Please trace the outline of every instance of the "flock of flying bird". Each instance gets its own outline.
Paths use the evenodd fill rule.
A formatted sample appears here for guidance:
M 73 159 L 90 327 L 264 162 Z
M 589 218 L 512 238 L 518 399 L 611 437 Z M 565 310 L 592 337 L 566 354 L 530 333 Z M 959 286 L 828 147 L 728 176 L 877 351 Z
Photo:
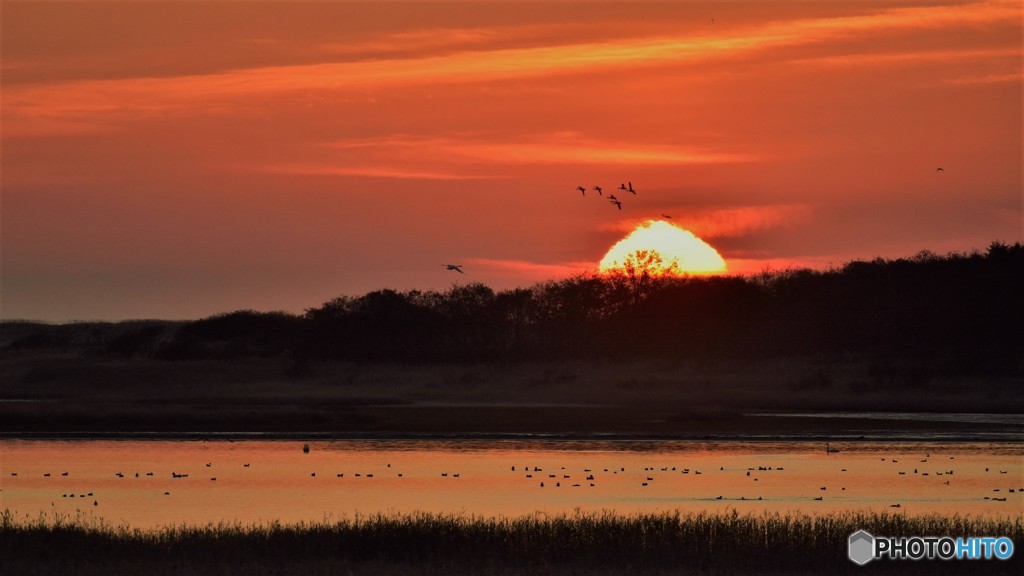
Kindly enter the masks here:
M 626 183 L 621 183 L 618 189 L 622 191 L 631 193 L 635 196 L 637 194 L 633 187 L 632 182 L 628 181 L 628 187 Z M 616 206 L 620 211 L 622 208 L 622 202 L 612 193 L 608 198 L 610 202 Z M 603 197 L 603 188 L 600 186 L 594 186 L 592 189 L 598 193 L 598 195 Z M 587 189 L 583 186 L 577 186 L 576 189 L 580 191 L 583 196 L 585 196 Z

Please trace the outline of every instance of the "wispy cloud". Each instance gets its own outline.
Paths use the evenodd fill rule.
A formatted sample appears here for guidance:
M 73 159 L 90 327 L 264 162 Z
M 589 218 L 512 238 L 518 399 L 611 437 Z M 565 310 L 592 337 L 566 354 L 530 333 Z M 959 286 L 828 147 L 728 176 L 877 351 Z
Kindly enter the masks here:
M 466 260 L 468 270 L 479 269 L 482 273 L 500 276 L 506 275 L 518 278 L 526 278 L 533 281 L 555 278 L 563 278 L 582 273 L 596 271 L 597 266 L 595 262 L 543 263 L 532 262 L 524 260 L 479 258 L 470 258 Z
M 381 178 L 434 180 L 467 180 L 512 178 L 525 165 L 659 165 L 666 166 L 758 161 L 762 157 L 747 153 L 721 151 L 705 148 L 656 145 L 622 141 L 611 142 L 590 138 L 574 133 L 527 134 L 510 141 L 495 142 L 495 137 L 484 134 L 458 134 L 440 137 L 403 135 L 336 141 L 313 146 L 302 151 L 303 160 L 279 160 L 256 164 L 229 164 L 220 167 L 227 170 L 314 176 L 347 176 Z
M 737 237 L 772 228 L 794 226 L 799 224 L 809 218 L 813 211 L 811 207 L 803 204 L 785 204 L 777 205 L 729 207 L 697 207 L 687 206 L 669 210 L 672 223 L 691 232 L 704 239 Z M 650 217 L 620 220 L 605 228 L 623 233 L 631 231 Z
M 494 175 L 483 176 L 413 169 L 396 166 L 383 165 L 379 166 L 349 166 L 337 164 L 298 164 L 232 165 L 233 170 L 292 175 L 323 176 L 344 176 L 403 179 L 434 180 L 471 180 L 498 177 Z
M 649 144 L 619 139 L 613 140 L 592 138 L 573 132 L 556 132 L 524 135 L 498 142 L 484 134 L 467 134 L 444 137 L 425 137 L 409 135 L 396 135 L 378 138 L 345 140 L 329 143 L 324 146 L 345 150 L 357 150 L 387 155 L 404 162 L 413 161 L 461 160 L 475 163 L 500 164 L 633 164 L 666 165 L 701 164 L 757 161 L 761 157 L 752 153 L 718 150 L 705 147 Z
M 51 85 L 22 85 L 6 89 L 3 104 L 7 136 L 54 129 L 53 121 L 100 117 L 123 122 L 177 108 L 224 109 L 224 103 L 245 96 L 368 88 L 381 88 L 415 84 L 465 83 L 617 70 L 727 58 L 772 48 L 822 42 L 858 34 L 875 34 L 887 30 L 977 26 L 995 23 L 1019 24 L 1022 9 L 1018 2 L 998 1 L 882 10 L 866 15 L 781 21 L 701 35 L 617 39 L 509 48 L 487 48 L 485 31 L 466 33 L 476 48 L 439 55 L 254 68 L 204 75 L 73 82 Z
M 945 80 L 946 83 L 956 85 L 988 84 L 1005 83 L 1024 83 L 1024 72 L 1019 71 L 1014 73 L 1000 74 L 993 74 L 974 76 L 959 77 Z
M 1015 63 L 1019 66 L 1022 49 L 1018 48 L 1002 48 L 971 50 L 959 50 L 949 49 L 894 52 L 863 53 L 821 56 L 793 60 L 793 63 L 839 67 L 894 65 L 915 65 L 925 63 L 948 63 L 977 60 L 1002 60 L 1011 65 Z

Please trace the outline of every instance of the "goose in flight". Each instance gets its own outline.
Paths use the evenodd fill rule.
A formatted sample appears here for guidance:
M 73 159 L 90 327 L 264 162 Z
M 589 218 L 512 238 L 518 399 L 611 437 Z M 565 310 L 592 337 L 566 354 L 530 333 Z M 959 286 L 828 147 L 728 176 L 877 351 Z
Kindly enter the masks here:
M 663 213 L 660 215 L 664 218 L 668 219 L 672 219 L 672 216 L 668 215 L 664 213 Z
M 598 192 L 598 194 L 603 196 L 602 190 L 604 189 L 600 186 L 594 186 L 593 189 L 594 190 Z
M 611 203 L 617 206 L 618 209 L 621 210 L 622 202 L 616 199 L 617 200 L 611 200 Z
M 461 269 L 462 265 L 456 265 L 446 264 L 446 269 L 450 271 L 456 271 L 460 273 L 465 274 L 465 272 Z
M 576 189 L 580 191 L 583 196 L 585 196 L 585 194 L 586 188 L 582 186 L 577 186 L 577 188 Z

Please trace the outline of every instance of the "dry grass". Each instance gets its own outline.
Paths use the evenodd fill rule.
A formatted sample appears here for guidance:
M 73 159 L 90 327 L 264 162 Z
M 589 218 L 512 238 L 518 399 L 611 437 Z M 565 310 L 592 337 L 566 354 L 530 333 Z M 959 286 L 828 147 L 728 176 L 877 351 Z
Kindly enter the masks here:
M 1024 541 L 1023 517 L 997 519 L 956 516 L 910 516 L 853 512 L 822 516 L 769 513 L 758 515 L 722 514 L 650 514 L 623 516 L 610 513 L 492 518 L 424 514 L 368 516 L 334 523 L 182 526 L 146 531 L 111 526 L 85 519 L 55 516 L 18 520 L 6 511 L 0 523 L 0 557 L 9 574 L 341 574 L 460 574 L 464 573 L 527 574 L 737 574 L 754 573 L 809 574 L 863 573 L 846 558 L 846 538 L 861 527 L 879 536 L 1009 536 L 1018 548 Z M 871 565 L 872 571 L 931 573 L 939 572 L 1020 573 L 1021 554 L 1008 561 L 880 561 Z

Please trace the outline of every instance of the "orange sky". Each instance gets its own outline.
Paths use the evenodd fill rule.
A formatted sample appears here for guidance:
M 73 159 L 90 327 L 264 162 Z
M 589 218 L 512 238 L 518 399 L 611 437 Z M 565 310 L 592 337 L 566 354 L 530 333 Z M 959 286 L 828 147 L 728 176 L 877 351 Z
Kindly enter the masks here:
M 665 214 L 719 250 L 735 274 L 791 265 L 822 267 L 855 259 L 985 248 L 991 240 L 1022 241 L 1022 3 L 1015 1 L 577 2 L 28 2 L 2 1 L 2 285 L 0 317 L 50 320 L 196 317 L 242 308 L 300 311 L 338 295 L 384 288 L 446 289 L 454 281 L 480 281 L 499 289 L 520 286 L 590 268 L 636 224 Z M 601 185 L 610 191 L 629 179 L 637 189 L 620 210 L 574 187 Z M 464 264 L 464 278 L 443 269 L 446 263 Z

